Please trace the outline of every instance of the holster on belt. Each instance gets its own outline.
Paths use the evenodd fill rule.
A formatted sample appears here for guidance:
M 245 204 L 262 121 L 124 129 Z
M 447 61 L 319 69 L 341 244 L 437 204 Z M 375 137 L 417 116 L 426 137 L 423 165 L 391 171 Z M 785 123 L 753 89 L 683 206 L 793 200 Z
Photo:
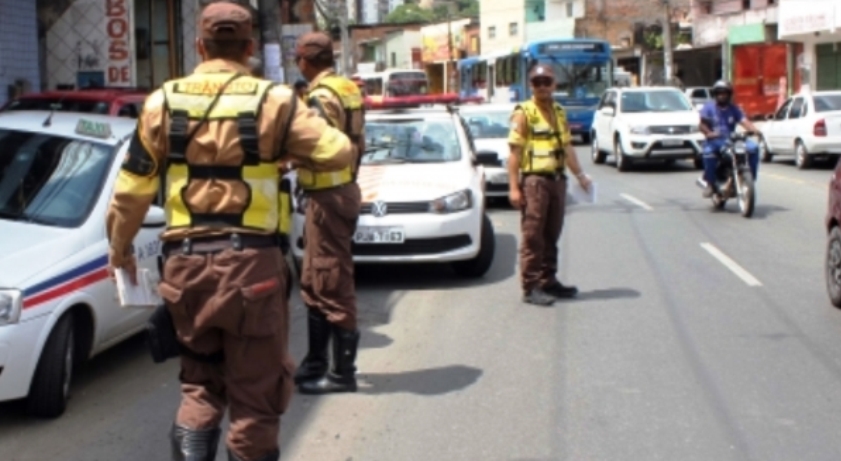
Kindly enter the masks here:
M 208 363 L 220 363 L 225 359 L 222 351 L 211 354 L 200 354 L 191 350 L 178 341 L 172 317 L 166 305 L 160 305 L 154 312 L 146 324 L 147 342 L 154 363 L 163 363 L 169 359 L 181 356 L 186 356 L 199 362 Z

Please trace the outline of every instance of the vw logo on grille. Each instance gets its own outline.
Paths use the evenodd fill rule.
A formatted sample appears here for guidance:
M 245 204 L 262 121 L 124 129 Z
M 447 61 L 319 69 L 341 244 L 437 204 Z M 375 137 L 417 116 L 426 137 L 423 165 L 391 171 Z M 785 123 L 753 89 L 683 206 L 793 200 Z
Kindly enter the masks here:
M 387 215 L 387 204 L 382 201 L 377 201 L 372 204 L 372 215 L 376 217 L 381 217 Z
M 675 132 L 675 128 L 674 127 L 670 127 L 669 129 L 669 133 L 673 133 Z

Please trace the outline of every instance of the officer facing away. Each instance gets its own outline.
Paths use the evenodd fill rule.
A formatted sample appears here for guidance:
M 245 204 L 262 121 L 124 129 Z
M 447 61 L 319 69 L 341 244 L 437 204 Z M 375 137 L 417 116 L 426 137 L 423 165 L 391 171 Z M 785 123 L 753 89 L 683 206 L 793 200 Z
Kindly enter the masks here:
M 736 126 L 740 125 L 749 132 L 754 133 L 759 131 L 744 115 L 740 108 L 732 103 L 733 90 L 729 82 L 721 80 L 715 83 L 712 89 L 714 100 L 707 101 L 702 108 L 700 114 L 701 121 L 700 129 L 707 139 L 703 146 L 704 179 L 707 185 L 703 193 L 703 197 L 710 198 L 716 191 L 716 172 L 720 153 L 732 133 L 736 130 Z M 745 143 L 750 171 L 755 182 L 757 178 L 759 159 L 759 144 L 748 138 Z
M 347 134 L 353 144 L 355 164 L 327 173 L 314 172 L 305 166 L 299 166 L 297 172 L 298 182 L 307 198 L 306 221 L 304 232 L 305 250 L 301 279 L 302 297 L 308 309 L 309 351 L 294 378 L 302 394 L 321 394 L 335 392 L 353 392 L 357 390 L 355 362 L 360 335 L 357 329 L 357 315 L 353 260 L 351 245 L 361 207 L 361 193 L 355 179 L 364 146 L 364 118 L 362 97 L 355 83 L 332 72 L 335 65 L 332 40 L 324 33 L 308 33 L 298 39 L 296 53 L 297 64 L 303 76 L 310 82 L 307 103 L 333 126 Z M 333 368 L 328 372 L 328 347 L 332 338 Z
M 564 110 L 553 98 L 555 79 L 552 68 L 538 63 L 530 72 L 529 77 L 533 95 L 531 99 L 515 107 L 510 119 L 508 172 L 510 188 L 509 197 L 513 206 L 522 212 L 521 225 L 522 239 L 520 248 L 521 280 L 524 296 L 524 302 L 537 305 L 551 306 L 557 298 L 571 298 L 577 294 L 577 287 L 565 286 L 556 278 L 558 255 L 557 245 L 563 228 L 567 186 L 565 171 L 567 166 L 572 170 L 582 187 L 587 190 L 590 186 L 590 180 L 582 171 L 571 141 L 571 135 Z
M 333 171 L 348 167 L 353 157 L 348 138 L 306 109 L 288 88 L 250 76 L 247 60 L 254 52 L 250 11 L 232 3 L 218 2 L 204 7 L 199 18 L 197 48 L 203 62 L 188 77 L 169 81 L 147 98 L 119 175 L 107 217 L 110 267 L 136 274 L 132 243 L 160 185 L 164 187 L 167 227 L 161 236 L 165 261 L 159 290 L 170 312 L 179 342 L 186 348 L 181 358 L 182 401 L 171 433 L 173 461 L 215 461 L 222 417 L 229 406 L 230 430 L 226 441 L 230 461 L 277 461 L 280 455 L 278 443 L 280 420 L 290 401 L 294 365 L 288 353 L 287 269 L 277 243 L 279 182 L 277 162 L 291 159 L 314 171 Z

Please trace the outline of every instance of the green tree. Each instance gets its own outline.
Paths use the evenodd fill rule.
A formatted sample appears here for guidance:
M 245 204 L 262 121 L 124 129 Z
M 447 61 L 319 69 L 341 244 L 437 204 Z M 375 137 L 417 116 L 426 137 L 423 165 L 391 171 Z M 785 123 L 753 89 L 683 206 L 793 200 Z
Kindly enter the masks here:
M 385 19 L 384 22 L 393 24 L 414 23 L 424 23 L 433 22 L 435 19 L 433 12 L 429 10 L 421 8 L 416 4 L 403 4 L 394 9 Z

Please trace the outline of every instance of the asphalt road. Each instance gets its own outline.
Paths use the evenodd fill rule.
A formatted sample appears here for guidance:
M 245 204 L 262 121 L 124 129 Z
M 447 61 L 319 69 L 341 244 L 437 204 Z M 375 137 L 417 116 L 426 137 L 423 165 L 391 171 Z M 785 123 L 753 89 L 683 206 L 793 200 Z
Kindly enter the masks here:
M 621 174 L 611 165 L 593 166 L 584 148 L 579 157 L 599 186 L 599 204 L 571 206 L 562 243 L 561 277 L 581 290 L 580 298 L 544 309 L 521 304 L 517 273 L 518 214 L 501 207 L 490 212 L 498 234 L 495 265 L 484 280 L 474 283 L 457 282 L 446 267 L 362 269 L 359 276 L 360 308 L 364 331 L 359 361 L 360 393 L 316 398 L 296 395 L 283 423 L 284 461 L 379 461 L 700 460 L 838 460 L 841 454 L 841 313 L 830 306 L 823 280 L 824 222 L 830 167 L 801 172 L 788 163 L 762 164 L 754 219 L 743 219 L 731 204 L 725 212 L 714 212 L 693 183 L 698 174 L 687 165 L 645 167 Z M 87 364 L 74 387 L 74 399 L 65 416 L 52 422 L 27 419 L 18 404 L 0 405 L 0 460 L 135 461 L 168 460 L 166 435 L 178 398 L 176 363 L 153 366 L 140 338 L 126 343 Z M 297 359 L 304 355 L 305 323 L 303 308 L 295 299 L 292 349 Z

